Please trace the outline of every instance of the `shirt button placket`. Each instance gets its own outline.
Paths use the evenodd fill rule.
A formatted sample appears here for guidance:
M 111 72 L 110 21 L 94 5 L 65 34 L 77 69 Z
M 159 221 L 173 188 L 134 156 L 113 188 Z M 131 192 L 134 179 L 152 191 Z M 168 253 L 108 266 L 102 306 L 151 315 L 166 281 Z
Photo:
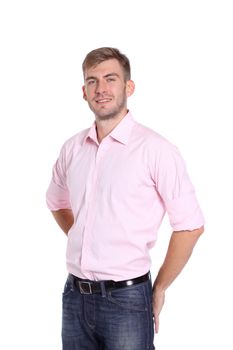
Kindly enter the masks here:
M 89 276 L 90 279 L 94 279 L 90 272 L 88 259 L 92 253 L 90 248 L 93 243 L 91 240 L 91 232 L 93 225 L 93 220 L 95 216 L 95 207 L 96 203 L 95 199 L 97 188 L 99 169 L 102 160 L 105 154 L 108 147 L 108 144 L 105 139 L 99 146 L 96 153 L 95 166 L 93 171 L 93 175 L 90 181 L 91 181 L 88 189 L 87 204 L 86 223 L 83 234 L 82 256 L 81 257 L 81 267 L 83 272 L 87 271 L 85 274 Z

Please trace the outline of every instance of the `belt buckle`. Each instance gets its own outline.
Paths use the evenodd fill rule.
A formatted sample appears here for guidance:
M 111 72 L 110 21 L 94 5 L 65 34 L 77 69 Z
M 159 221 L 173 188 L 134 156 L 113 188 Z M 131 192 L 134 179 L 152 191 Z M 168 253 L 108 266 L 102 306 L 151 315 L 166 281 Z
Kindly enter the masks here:
M 91 283 L 89 282 L 82 281 L 78 281 L 80 293 L 83 294 L 92 294 L 92 292 Z M 89 288 L 86 288 L 87 287 Z

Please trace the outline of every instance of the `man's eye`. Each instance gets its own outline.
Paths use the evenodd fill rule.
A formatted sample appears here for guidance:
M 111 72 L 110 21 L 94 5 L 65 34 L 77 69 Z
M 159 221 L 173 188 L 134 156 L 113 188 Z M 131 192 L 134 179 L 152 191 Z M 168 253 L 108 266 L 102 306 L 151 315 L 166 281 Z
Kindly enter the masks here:
M 115 78 L 109 78 L 108 77 L 107 82 L 111 82 L 115 81 Z
M 89 85 L 93 85 L 95 82 L 95 80 L 88 80 L 87 84 Z

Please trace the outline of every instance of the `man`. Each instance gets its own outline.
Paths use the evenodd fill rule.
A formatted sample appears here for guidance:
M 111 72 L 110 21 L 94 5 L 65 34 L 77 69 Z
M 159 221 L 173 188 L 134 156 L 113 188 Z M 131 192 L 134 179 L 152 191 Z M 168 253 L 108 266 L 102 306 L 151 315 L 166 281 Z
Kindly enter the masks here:
M 109 350 L 140 350 L 153 349 L 154 325 L 157 333 L 159 328 L 159 315 L 164 303 L 165 291 L 181 271 L 191 255 L 194 245 L 203 231 L 203 217 L 195 196 L 194 189 L 187 174 L 184 163 L 177 149 L 161 136 L 135 121 L 127 108 L 127 98 L 134 93 L 134 84 L 130 76 L 130 64 L 128 58 L 117 49 L 105 47 L 91 51 L 86 57 L 83 63 L 84 84 L 83 89 L 83 96 L 95 116 L 95 121 L 92 127 L 77 134 L 65 143 L 53 170 L 53 176 L 47 194 L 47 202 L 58 224 L 68 236 L 67 255 L 67 266 L 69 274 L 63 294 L 63 319 L 62 332 L 63 350 L 87 349 L 92 350 L 102 349 Z M 155 243 L 157 232 L 166 211 L 173 229 L 166 257 L 153 285 L 153 290 L 149 271 L 151 265 L 149 251 Z

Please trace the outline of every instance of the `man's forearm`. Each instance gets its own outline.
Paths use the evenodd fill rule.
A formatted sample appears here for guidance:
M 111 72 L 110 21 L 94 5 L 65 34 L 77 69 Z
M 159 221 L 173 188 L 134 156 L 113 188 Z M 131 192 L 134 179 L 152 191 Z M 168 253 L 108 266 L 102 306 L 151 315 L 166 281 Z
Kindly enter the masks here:
M 153 286 L 153 309 L 155 324 L 155 330 L 157 334 L 159 327 L 159 316 L 164 304 L 165 298 L 165 291 L 169 286 L 175 279 L 182 270 L 192 253 L 192 251 L 200 235 L 203 233 L 204 229 L 202 226 L 201 228 L 196 230 L 190 231 L 181 231 L 173 232 L 169 244 L 168 250 L 163 264 L 159 271 L 159 272 Z
M 202 226 L 201 228 L 191 231 L 178 231 L 173 233 L 171 237 L 168 249 L 164 262 L 160 269 L 154 284 L 154 289 L 161 290 L 165 291 L 180 273 L 187 262 L 192 253 L 192 251 L 200 235 L 203 233 L 204 229 Z
M 52 212 L 52 213 L 57 223 L 63 231 L 67 234 L 69 230 L 73 224 L 74 220 L 73 214 L 71 209 L 59 209 L 61 210 L 53 211 Z

